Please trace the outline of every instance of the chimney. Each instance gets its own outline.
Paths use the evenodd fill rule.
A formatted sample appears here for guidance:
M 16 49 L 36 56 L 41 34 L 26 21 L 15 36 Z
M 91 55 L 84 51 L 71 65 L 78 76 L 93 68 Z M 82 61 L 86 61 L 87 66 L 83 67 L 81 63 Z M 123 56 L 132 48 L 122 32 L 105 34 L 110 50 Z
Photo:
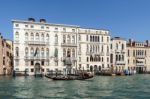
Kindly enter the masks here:
M 149 47 L 150 45 L 150 40 L 146 40 L 146 46 Z
M 40 19 L 41 24 L 42 23 L 46 23 L 46 20 L 44 19 Z
M 28 21 L 33 22 L 35 22 L 35 19 L 33 18 L 28 18 Z
M 133 40 L 134 39 L 129 39 L 129 45 L 132 46 Z

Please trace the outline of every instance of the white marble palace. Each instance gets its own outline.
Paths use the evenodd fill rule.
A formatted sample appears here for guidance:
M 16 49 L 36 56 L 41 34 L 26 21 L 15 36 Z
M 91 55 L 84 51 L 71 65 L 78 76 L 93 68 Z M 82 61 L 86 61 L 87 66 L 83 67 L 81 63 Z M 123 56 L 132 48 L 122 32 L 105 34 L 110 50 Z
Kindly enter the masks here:
M 28 71 L 28 75 L 33 75 L 37 72 L 46 73 L 49 71 L 66 71 L 66 68 L 71 68 L 71 72 L 75 72 L 75 70 L 85 70 L 89 71 L 106 69 L 110 67 L 110 59 L 109 55 L 110 45 L 110 38 L 109 31 L 100 29 L 82 28 L 79 26 L 73 25 L 59 24 L 55 24 L 47 23 L 45 19 L 40 19 L 40 21 L 38 22 L 34 20 L 36 19 L 30 18 L 26 21 L 22 20 L 12 20 L 13 24 L 14 54 L 14 70 L 19 72 L 24 71 Z

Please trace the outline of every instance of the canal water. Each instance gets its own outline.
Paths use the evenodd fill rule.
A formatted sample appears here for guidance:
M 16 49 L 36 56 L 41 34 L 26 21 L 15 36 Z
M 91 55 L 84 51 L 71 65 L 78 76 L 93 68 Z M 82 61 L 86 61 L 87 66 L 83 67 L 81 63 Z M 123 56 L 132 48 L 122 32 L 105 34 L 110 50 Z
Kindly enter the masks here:
M 44 77 L 44 78 L 24 77 L 18 77 L 14 78 L 10 77 L 5 77 L 1 76 L 0 79 L 0 99 L 150 99 L 150 75 L 142 74 L 141 75 L 127 76 L 101 76 L 97 76 L 91 79 L 82 81 L 78 80 L 70 81 L 53 81 Z

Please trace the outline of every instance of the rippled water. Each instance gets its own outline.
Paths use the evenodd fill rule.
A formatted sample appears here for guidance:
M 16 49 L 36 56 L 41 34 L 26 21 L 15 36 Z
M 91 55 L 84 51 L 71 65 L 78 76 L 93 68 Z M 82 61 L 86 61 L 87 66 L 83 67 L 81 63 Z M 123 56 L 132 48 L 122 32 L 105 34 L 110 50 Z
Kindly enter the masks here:
M 70 99 L 119 99 L 150 99 L 150 75 L 136 75 L 132 76 L 119 76 L 115 77 L 101 76 L 97 76 L 91 79 L 82 81 L 78 80 L 70 81 L 53 81 L 49 79 L 45 78 L 24 77 L 18 77 L 14 78 L 10 77 L 5 77 L 1 76 L 0 79 L 0 99 L 44 99 L 51 99 L 49 98 L 56 99 L 63 99 L 61 98 Z

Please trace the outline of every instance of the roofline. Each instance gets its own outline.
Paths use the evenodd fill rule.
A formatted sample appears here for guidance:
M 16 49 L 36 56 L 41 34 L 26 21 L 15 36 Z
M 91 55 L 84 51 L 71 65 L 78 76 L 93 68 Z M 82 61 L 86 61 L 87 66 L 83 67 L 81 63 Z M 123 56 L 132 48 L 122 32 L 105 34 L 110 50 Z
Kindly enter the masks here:
M 49 23 L 45 23 L 37 22 L 33 22 L 22 20 L 14 20 L 13 18 L 12 23 L 14 22 L 25 23 L 37 24 L 46 25 L 50 25 L 59 26 L 72 27 L 79 28 L 81 26 L 75 25 L 63 24 Z
M 98 30 L 109 31 L 111 31 L 107 29 L 103 29 L 99 28 L 101 29 L 96 28 L 92 28 L 84 27 L 79 27 L 82 29 L 89 29 Z

